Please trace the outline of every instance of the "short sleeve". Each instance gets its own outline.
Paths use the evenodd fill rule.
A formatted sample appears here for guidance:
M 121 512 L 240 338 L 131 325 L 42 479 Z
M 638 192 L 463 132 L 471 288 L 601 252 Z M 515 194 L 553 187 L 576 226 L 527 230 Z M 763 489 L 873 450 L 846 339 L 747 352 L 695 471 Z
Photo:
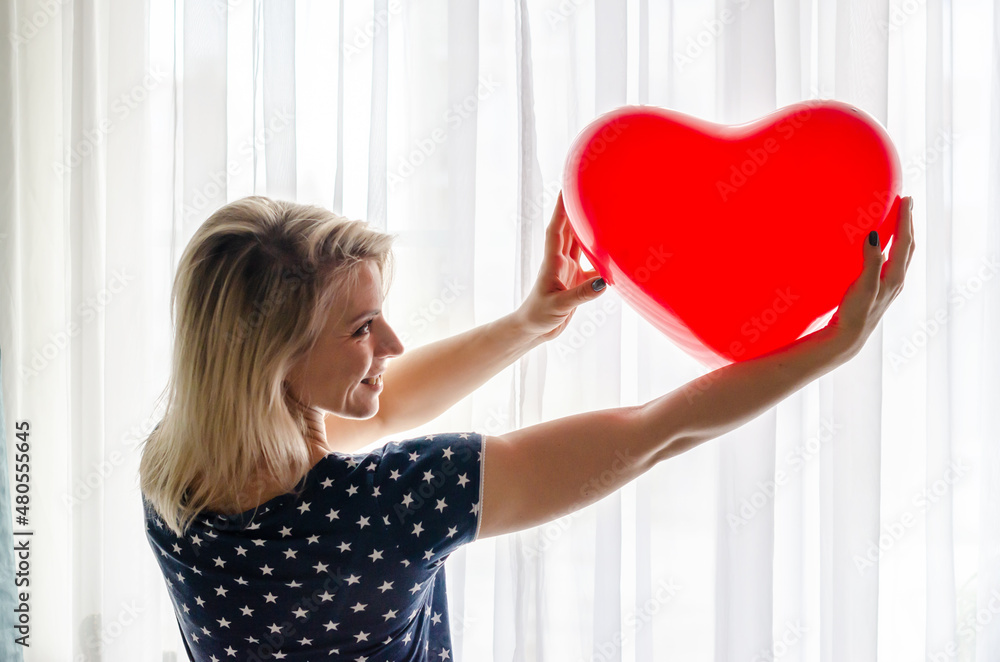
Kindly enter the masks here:
M 432 566 L 440 565 L 450 553 L 463 544 L 474 541 L 478 535 L 481 515 L 483 436 L 477 432 L 436 434 L 398 442 L 389 442 L 382 447 L 381 458 L 372 476 L 375 496 L 391 547 L 406 561 Z

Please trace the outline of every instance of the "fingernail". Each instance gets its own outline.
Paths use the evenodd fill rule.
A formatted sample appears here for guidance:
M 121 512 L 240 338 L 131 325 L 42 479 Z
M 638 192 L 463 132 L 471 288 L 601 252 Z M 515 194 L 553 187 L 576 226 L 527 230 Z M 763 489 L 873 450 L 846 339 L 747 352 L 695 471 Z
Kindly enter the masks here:
M 910 197 L 908 197 L 909 206 L 909 210 L 912 211 L 913 207 L 913 199 L 911 195 Z
M 879 236 L 876 230 L 872 230 L 870 233 L 868 238 L 870 245 L 875 246 L 879 246 Z
M 605 288 L 606 284 L 603 278 L 599 278 L 592 283 L 592 289 L 599 292 Z

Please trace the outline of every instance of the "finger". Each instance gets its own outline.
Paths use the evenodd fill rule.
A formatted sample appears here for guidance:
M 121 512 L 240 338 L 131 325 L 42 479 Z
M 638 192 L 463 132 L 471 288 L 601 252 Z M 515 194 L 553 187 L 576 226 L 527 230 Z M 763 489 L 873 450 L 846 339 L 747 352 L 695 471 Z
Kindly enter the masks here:
M 902 287 L 912 254 L 914 245 L 912 223 L 912 197 L 908 197 L 899 201 L 894 231 L 893 245 L 886 263 L 884 273 L 885 289 L 893 291 L 893 297 Z
M 563 222 L 564 213 L 560 191 L 552 217 L 546 231 L 546 242 L 545 251 L 546 255 L 558 254 L 564 250 Z
M 563 238 L 563 242 L 562 246 L 564 252 L 567 256 L 571 256 L 572 252 L 572 246 L 574 234 L 565 210 L 560 190 L 556 203 L 556 210 L 560 216 L 561 231 Z
M 879 296 L 881 282 L 881 272 L 884 259 L 882 252 L 881 236 L 873 229 L 863 241 L 864 260 L 862 273 L 858 280 L 860 285 L 868 294 L 872 303 Z
M 606 286 L 596 292 L 593 288 L 593 284 L 598 280 L 598 277 L 588 279 L 574 288 L 566 291 L 564 295 L 568 303 L 575 306 L 598 297 L 601 293 L 607 289 Z
M 578 262 L 581 252 L 581 247 L 575 233 L 572 233 L 572 240 L 570 252 L 570 257 L 574 262 Z

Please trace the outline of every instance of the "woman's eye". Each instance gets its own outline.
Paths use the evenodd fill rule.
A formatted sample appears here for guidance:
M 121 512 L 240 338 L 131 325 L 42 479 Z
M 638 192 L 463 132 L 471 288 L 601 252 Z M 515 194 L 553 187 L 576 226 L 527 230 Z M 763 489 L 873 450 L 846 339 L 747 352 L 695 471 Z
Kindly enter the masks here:
M 372 321 L 373 320 L 369 320 L 360 328 L 356 331 L 355 335 L 363 335 L 363 332 L 367 332 L 367 327 L 369 327 Z

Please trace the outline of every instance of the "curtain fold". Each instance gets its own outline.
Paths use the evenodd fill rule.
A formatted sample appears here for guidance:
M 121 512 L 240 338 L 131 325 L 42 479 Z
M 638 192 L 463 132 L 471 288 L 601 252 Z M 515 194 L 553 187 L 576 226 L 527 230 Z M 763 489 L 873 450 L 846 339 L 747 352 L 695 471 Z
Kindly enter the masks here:
M 334 211 L 397 234 L 397 276 L 386 303 L 387 317 L 408 349 L 495 319 L 517 307 L 534 284 L 568 146 L 596 115 L 629 102 L 664 106 L 717 122 L 740 124 L 802 99 L 835 98 L 859 105 L 887 127 L 903 163 L 904 193 L 915 195 L 916 252 L 903 290 L 859 355 L 747 425 L 659 466 L 597 504 L 535 529 L 473 543 L 451 557 L 447 571 L 456 659 L 504 662 L 795 659 L 822 662 L 910 659 L 994 661 L 1000 655 L 1000 452 L 997 444 L 1000 386 L 1000 90 L 1000 9 L 995 2 L 856 0 L 508 2 L 362 3 L 166 0 L 11 0 L 0 12 L 7 44 L 0 54 L 0 211 L 0 343 L 2 347 L 0 543 L 10 550 L 12 420 L 32 422 L 33 638 L 24 660 L 155 661 L 185 659 L 171 603 L 143 535 L 137 481 L 138 447 L 161 416 L 172 341 L 169 295 L 177 259 L 195 229 L 217 206 L 251 193 L 329 204 Z M 442 416 L 398 438 L 463 428 L 494 435 L 574 413 L 648 402 L 706 372 L 610 291 L 580 309 L 560 337 L 533 350 Z M 2 588 L 0 629 L 8 630 L 12 593 Z M 12 566 L 9 554 L 0 554 L 0 584 Z M 0 657 L 20 655 L 6 637 Z M 756 502 L 742 526 L 732 522 Z

